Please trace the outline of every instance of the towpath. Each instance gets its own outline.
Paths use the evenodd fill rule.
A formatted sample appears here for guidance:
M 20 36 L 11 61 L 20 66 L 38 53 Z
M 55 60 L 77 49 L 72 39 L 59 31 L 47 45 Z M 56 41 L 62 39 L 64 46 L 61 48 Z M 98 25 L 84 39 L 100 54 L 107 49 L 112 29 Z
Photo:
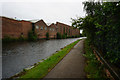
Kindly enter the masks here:
M 74 47 L 61 61 L 47 74 L 43 80 L 46 78 L 86 78 L 86 75 L 84 71 L 85 63 L 86 63 L 85 60 L 84 55 L 83 57 L 84 51 L 84 40 L 82 40 L 78 42 Z

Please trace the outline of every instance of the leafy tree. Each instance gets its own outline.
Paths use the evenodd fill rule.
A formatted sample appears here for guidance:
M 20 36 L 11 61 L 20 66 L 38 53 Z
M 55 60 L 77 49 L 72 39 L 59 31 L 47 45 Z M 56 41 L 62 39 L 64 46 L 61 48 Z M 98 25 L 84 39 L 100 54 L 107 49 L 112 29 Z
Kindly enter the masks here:
M 120 30 L 119 32 L 120 28 L 119 29 L 120 21 L 120 2 L 111 2 L 113 3 L 109 2 L 85 2 L 83 3 L 84 5 L 84 10 L 86 11 L 87 15 L 85 18 L 82 18 L 72 19 L 72 24 L 74 27 L 78 27 L 83 29 L 84 35 L 86 35 L 88 40 L 89 40 L 89 42 L 103 52 L 104 57 L 110 62 L 116 64 L 118 66 L 120 66 L 119 63 L 120 65 L 120 41 L 119 43 L 120 39 Z

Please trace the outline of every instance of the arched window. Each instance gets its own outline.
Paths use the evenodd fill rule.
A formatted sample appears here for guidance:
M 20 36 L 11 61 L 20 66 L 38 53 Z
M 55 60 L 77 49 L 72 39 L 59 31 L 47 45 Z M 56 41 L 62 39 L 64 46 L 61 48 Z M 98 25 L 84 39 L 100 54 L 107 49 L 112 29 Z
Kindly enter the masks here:
M 43 26 L 42 25 L 40 29 L 43 30 Z
M 53 30 L 54 32 L 54 27 Z
M 39 27 L 40 26 L 36 25 L 36 29 L 39 29 Z
M 47 30 L 47 27 L 45 27 L 45 30 Z
M 50 30 L 51 32 L 51 27 Z

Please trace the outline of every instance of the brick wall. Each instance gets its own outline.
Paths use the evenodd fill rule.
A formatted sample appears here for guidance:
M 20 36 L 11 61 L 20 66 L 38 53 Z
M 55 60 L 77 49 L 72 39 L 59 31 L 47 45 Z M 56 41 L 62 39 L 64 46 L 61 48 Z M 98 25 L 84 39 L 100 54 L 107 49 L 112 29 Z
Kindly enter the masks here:
M 67 26 L 67 34 L 68 36 L 72 36 L 72 27 L 71 26 Z
M 76 29 L 76 35 L 80 35 L 80 30 L 78 29 Z
M 29 31 L 33 30 L 32 29 L 32 23 L 27 21 L 21 21 L 22 25 L 22 32 L 24 37 L 27 38 L 28 36 Z
M 73 28 L 71 26 L 70 28 L 70 36 L 72 36 L 72 32 Z
M 40 38 L 46 38 L 46 34 L 49 30 L 48 26 L 46 24 L 43 20 L 41 20 L 35 23 L 35 32 L 40 40 Z
M 56 21 L 57 31 L 58 32 L 63 35 L 63 25 L 61 23 L 57 22 Z
M 56 25 L 58 28 L 58 32 L 62 34 L 62 35 L 67 33 L 67 35 L 70 35 L 71 31 L 72 30 L 68 31 L 70 30 L 68 29 L 72 29 L 70 28 L 71 26 L 58 22 L 57 21 Z
M 57 30 L 57 29 L 55 24 L 51 24 L 49 27 L 49 37 L 52 38 L 56 38 Z
M 57 22 L 56 25 L 58 28 L 58 30 L 57 31 L 63 35 L 63 34 L 67 33 L 68 36 L 71 36 L 80 35 L 80 30 L 76 28 L 77 29 L 73 29 L 73 27 L 59 22 Z
M 46 33 L 49 32 L 50 39 L 51 38 L 55 38 L 57 33 L 58 32 L 62 34 L 62 35 L 67 33 L 68 36 L 71 36 L 80 35 L 80 30 L 78 29 L 73 29 L 73 27 L 59 22 L 56 22 L 56 24 L 51 24 L 50 26 L 46 26 L 48 25 L 42 20 L 39 21 L 35 23 L 34 24 L 35 28 L 35 32 L 40 40 L 40 38 L 46 38 Z M 7 36 L 15 38 L 19 38 L 22 34 L 26 39 L 28 37 L 28 33 L 31 29 L 32 31 L 32 23 L 28 21 L 23 21 L 25 20 L 20 21 L 4 17 L 2 17 L 2 37 L 5 38 L 3 37 Z
M 22 35 L 26 38 L 27 38 L 29 30 L 33 29 L 32 28 L 32 26 L 30 22 L 26 21 L 20 21 L 8 18 L 4 17 L 2 17 L 2 38 L 5 38 L 3 37 L 8 36 L 12 38 L 18 38 Z
M 4 36 L 14 37 L 12 38 L 17 38 L 21 35 L 22 27 L 21 28 L 22 25 L 20 21 L 15 20 L 3 17 L 2 18 L 2 38 L 6 37 Z

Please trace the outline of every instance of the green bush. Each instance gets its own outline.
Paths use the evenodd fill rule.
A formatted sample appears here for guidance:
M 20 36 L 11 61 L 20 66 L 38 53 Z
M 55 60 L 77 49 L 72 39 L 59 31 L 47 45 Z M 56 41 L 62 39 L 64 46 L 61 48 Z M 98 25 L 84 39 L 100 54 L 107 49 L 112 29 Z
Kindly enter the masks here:
M 66 39 L 67 37 L 64 33 L 62 36 L 63 39 Z
M 57 39 L 61 39 L 62 37 L 60 33 L 58 31 L 57 35 Z
M 67 38 L 72 38 L 72 36 L 67 36 Z
M 16 38 L 11 38 L 10 36 L 6 35 L 2 40 L 2 42 L 11 42 L 19 40 Z
M 85 40 L 85 54 L 84 55 L 87 59 L 87 65 L 85 67 L 85 72 L 87 72 L 87 78 L 96 78 L 98 80 L 106 80 L 106 78 L 103 67 L 104 67 L 97 59 L 95 55 L 90 47 L 89 41 L 87 40 Z
M 77 37 L 83 37 L 81 35 L 77 35 Z
M 18 39 L 18 41 L 25 41 L 26 39 L 21 35 Z
M 73 37 L 77 38 L 79 36 L 76 35 Z
M 31 41 L 36 41 L 37 39 L 37 35 L 32 31 L 31 30 L 28 34 L 28 40 Z
M 49 32 L 47 32 L 46 35 L 46 39 L 49 40 Z
M 4 43 L 8 42 L 12 42 L 23 41 L 28 40 L 26 39 L 21 35 L 19 38 L 13 38 L 7 35 L 2 39 L 3 44 Z

